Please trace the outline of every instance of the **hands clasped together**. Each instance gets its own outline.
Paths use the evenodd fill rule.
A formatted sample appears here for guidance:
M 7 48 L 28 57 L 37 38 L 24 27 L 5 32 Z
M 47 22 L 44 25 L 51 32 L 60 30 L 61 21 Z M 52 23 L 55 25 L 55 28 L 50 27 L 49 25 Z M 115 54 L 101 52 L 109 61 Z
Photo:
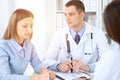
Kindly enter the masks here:
M 73 72 L 77 72 L 78 70 L 82 70 L 88 72 L 89 70 L 89 66 L 88 66 L 84 64 L 83 65 L 83 61 L 82 63 L 81 61 L 77 59 L 73 59 L 71 62 L 65 61 L 67 62 L 60 63 L 57 67 L 58 70 L 62 72 L 69 72 L 72 68 L 73 70 Z M 71 63 L 72 63 L 72 64 L 71 65 Z
M 55 76 L 55 75 L 51 70 L 47 69 L 40 69 L 39 72 L 39 74 L 34 75 L 30 76 L 30 80 L 54 80 Z

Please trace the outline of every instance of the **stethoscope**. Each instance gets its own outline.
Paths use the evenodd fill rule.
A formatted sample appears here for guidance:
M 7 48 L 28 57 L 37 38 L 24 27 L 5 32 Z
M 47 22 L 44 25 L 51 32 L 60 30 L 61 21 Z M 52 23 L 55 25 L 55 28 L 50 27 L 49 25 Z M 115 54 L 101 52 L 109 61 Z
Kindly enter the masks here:
M 67 58 L 71 58 L 72 60 L 72 56 L 70 52 L 71 52 L 70 49 L 70 43 L 68 39 L 68 34 L 66 34 L 66 40 L 67 52 Z
M 90 51 L 86 50 L 85 51 L 87 44 L 85 41 L 83 48 L 83 51 L 84 55 L 91 55 L 93 52 L 93 33 L 88 33 L 91 35 L 86 34 L 88 35 L 89 38 L 90 36 L 90 44 L 91 46 L 89 50 Z M 68 39 L 68 34 L 66 34 L 66 40 L 67 52 L 67 58 L 71 59 L 72 61 L 72 56 L 70 52 L 71 52 L 70 49 L 70 43 Z

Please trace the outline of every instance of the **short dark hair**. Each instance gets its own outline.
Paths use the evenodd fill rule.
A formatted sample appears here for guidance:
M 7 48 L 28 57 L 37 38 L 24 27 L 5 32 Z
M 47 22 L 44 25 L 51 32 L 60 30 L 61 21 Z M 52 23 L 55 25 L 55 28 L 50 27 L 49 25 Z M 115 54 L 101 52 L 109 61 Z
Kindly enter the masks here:
M 72 0 L 68 1 L 65 5 L 66 7 L 73 6 L 71 5 L 75 6 L 79 13 L 80 11 L 81 13 L 81 9 L 84 13 L 85 12 L 85 8 L 83 3 L 79 0 Z
M 104 21 L 107 32 L 109 36 L 110 37 L 114 40 L 120 44 L 120 1 L 118 0 L 114 0 L 116 1 L 113 1 L 109 4 L 108 5 L 105 10 L 103 14 L 104 18 Z

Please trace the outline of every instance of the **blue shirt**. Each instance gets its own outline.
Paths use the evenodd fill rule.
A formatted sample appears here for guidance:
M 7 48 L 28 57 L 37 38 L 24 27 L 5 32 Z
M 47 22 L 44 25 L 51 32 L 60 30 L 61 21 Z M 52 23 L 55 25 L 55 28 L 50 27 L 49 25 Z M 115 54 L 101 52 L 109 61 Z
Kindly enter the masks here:
M 29 40 L 25 40 L 23 44 L 23 47 L 21 46 L 14 40 L 13 39 L 7 40 L 2 39 L 1 41 L 0 39 L 0 68 L 1 66 L 0 71 L 0 80 L 29 80 L 29 76 L 26 76 L 22 74 L 25 72 L 25 71 L 29 63 L 30 61 L 30 63 L 33 68 L 35 72 L 38 72 L 39 69 L 43 67 L 40 60 L 39 59 L 37 55 L 34 47 L 30 41 Z
M 80 37 L 81 38 L 85 30 L 86 26 L 85 23 L 83 27 L 78 33 L 78 34 Z M 75 38 L 76 32 L 74 30 L 70 29 L 70 33 L 72 36 L 74 40 Z
M 53 69 L 51 70 L 59 71 L 57 69 L 57 65 L 60 63 L 55 63 L 57 64 L 54 64 L 50 66 L 48 66 L 48 69 Z M 78 33 L 80 37 L 81 38 L 86 28 L 86 25 L 84 23 L 83 27 Z M 91 67 L 90 68 L 89 72 L 92 72 L 90 73 L 94 72 L 95 66 L 95 64 L 92 64 L 87 66 Z M 74 40 L 75 38 L 76 32 L 73 30 L 71 29 L 69 30 L 71 35 L 73 38 Z

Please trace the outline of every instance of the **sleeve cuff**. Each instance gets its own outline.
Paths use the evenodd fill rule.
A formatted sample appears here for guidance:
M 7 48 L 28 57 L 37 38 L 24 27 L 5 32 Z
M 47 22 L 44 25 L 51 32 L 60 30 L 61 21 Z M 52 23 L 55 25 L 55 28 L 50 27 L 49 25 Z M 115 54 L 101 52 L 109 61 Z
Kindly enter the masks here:
M 90 64 L 92 65 L 88 65 L 90 69 L 89 70 L 90 73 L 93 73 L 95 69 L 96 64 L 95 66 L 95 64 Z
M 47 67 L 49 69 L 51 69 L 55 71 L 60 71 L 57 69 L 57 65 L 61 64 L 60 63 L 56 63 L 52 65 Z

